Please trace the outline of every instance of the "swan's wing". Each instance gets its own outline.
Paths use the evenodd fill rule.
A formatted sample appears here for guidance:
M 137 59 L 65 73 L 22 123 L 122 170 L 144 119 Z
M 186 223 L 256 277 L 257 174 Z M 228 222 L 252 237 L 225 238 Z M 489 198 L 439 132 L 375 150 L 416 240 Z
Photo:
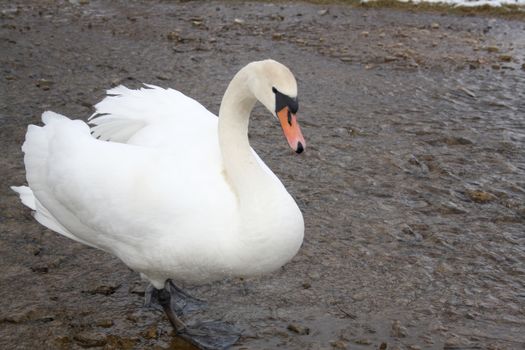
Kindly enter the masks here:
M 89 123 L 93 125 L 91 129 L 93 136 L 102 140 L 126 143 L 141 130 L 149 126 L 176 123 L 177 126 L 190 125 L 194 123 L 212 122 L 216 117 L 198 102 L 178 91 L 170 88 L 166 89 L 152 85 L 146 85 L 142 89 L 133 90 L 121 85 L 107 91 L 108 96 L 95 106 L 96 111 L 89 119 Z
M 219 163 L 209 158 L 218 156 L 213 153 L 194 152 L 194 157 L 180 157 L 157 149 L 97 140 L 91 137 L 88 126 L 82 121 L 73 121 L 50 111 L 42 115 L 46 125 L 42 127 L 29 125 L 23 147 L 27 178 L 30 189 L 16 188 L 25 204 L 36 210 L 35 216 L 40 223 L 55 231 L 78 241 L 115 254 L 131 267 L 139 270 L 148 268 L 141 265 L 159 257 L 147 255 L 158 253 L 160 247 L 173 247 L 169 254 L 189 254 L 185 241 L 179 235 L 188 234 L 182 229 L 189 226 L 193 233 L 199 232 L 199 223 L 220 227 L 227 215 L 235 205 L 234 197 L 221 176 L 210 176 L 210 174 L 220 174 L 220 168 L 215 168 Z M 201 236 L 201 239 L 213 241 L 214 237 Z

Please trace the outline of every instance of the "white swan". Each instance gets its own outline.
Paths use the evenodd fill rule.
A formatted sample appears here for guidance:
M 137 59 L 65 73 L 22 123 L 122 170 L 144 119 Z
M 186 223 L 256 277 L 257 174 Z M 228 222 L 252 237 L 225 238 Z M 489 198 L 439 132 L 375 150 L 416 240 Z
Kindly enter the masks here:
M 197 102 L 177 91 L 149 85 L 139 90 L 131 90 L 121 86 L 108 91 L 109 96 L 95 106 L 97 111 L 91 118 L 92 128 L 82 121 L 69 119 L 53 112 L 45 112 L 42 117 L 45 127 L 29 125 L 23 147 L 28 186 L 13 187 L 25 205 L 34 210 L 36 220 L 52 230 L 72 239 L 113 254 L 134 270 L 139 272 L 158 289 L 164 288 L 167 279 L 189 283 L 202 283 L 230 276 L 247 276 L 273 271 L 289 261 L 297 252 L 303 240 L 304 225 L 302 215 L 295 202 L 278 179 L 250 147 L 248 137 L 248 123 L 252 108 L 258 99 L 279 120 L 290 145 L 298 154 L 304 150 L 305 143 L 296 119 L 297 105 L 296 81 L 289 69 L 272 59 L 248 64 L 235 75 L 223 97 L 218 118 Z

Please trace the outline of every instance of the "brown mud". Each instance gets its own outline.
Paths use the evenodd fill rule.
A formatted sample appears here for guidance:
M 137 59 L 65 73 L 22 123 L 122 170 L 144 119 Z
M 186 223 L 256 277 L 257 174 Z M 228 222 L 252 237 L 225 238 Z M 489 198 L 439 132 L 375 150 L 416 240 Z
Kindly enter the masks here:
M 242 281 L 236 278 L 187 290 L 209 302 L 207 309 L 189 316 L 188 322 L 219 318 L 236 323 L 245 332 L 235 349 L 522 349 L 525 337 L 525 23 L 486 17 L 466 17 L 324 4 L 145 1 L 0 1 L 0 142 L 2 149 L 0 199 L 0 349 L 170 349 L 187 348 L 171 334 L 171 327 L 162 313 L 142 308 L 145 283 L 116 258 L 59 236 L 37 224 L 8 186 L 25 183 L 21 149 L 27 123 L 39 123 L 40 113 L 48 109 L 76 118 L 87 118 L 108 87 L 120 84 L 136 87 L 143 82 L 179 89 L 217 113 L 221 97 L 232 75 L 247 62 L 271 57 L 290 66 L 298 79 L 300 92 L 300 119 L 307 142 L 306 152 L 297 157 L 288 148 L 274 119 L 259 106 L 254 112 L 250 130 L 252 145 L 283 181 L 304 212 L 306 231 L 304 246 L 294 260 L 274 274 Z

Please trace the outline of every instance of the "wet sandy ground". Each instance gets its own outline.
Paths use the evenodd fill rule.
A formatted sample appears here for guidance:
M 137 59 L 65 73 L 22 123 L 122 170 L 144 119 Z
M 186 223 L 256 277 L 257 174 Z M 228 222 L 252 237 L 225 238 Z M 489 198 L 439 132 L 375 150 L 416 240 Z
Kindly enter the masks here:
M 272 57 L 290 66 L 298 79 L 300 91 L 300 119 L 309 148 L 301 156 L 292 155 L 275 121 L 261 108 L 256 108 L 251 125 L 252 144 L 296 198 L 305 216 L 306 235 L 303 247 L 294 260 L 275 274 L 243 281 L 235 279 L 189 289 L 194 295 L 209 300 L 208 310 L 189 315 L 188 322 L 219 318 L 236 323 L 245 332 L 236 349 L 521 349 L 525 341 L 525 75 L 525 23 L 497 19 L 365 9 L 336 5 L 242 3 L 232 2 L 97 2 L 1 1 L 0 6 L 0 142 L 2 147 L 0 189 L 0 349 L 73 349 L 88 348 L 123 349 L 169 349 L 186 348 L 173 335 L 163 314 L 142 307 L 145 282 L 114 257 L 71 241 L 39 226 L 7 186 L 25 183 L 21 148 L 27 123 L 38 123 L 42 111 L 49 109 L 76 118 L 86 118 L 108 88 L 121 83 L 135 87 L 144 82 L 180 89 L 217 113 L 221 96 L 233 74 L 247 62 Z

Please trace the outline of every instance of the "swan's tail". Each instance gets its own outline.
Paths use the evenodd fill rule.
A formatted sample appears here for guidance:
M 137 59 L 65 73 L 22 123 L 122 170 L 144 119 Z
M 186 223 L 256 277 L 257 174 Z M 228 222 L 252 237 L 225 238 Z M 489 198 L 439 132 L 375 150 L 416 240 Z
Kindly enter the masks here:
M 23 204 L 33 210 L 33 215 L 38 222 L 48 228 L 69 238 L 79 241 L 81 241 L 67 230 L 51 213 L 42 203 L 34 193 L 46 195 L 47 179 L 47 173 L 49 153 L 49 145 L 50 141 L 54 136 L 56 128 L 65 126 L 75 128 L 84 128 L 83 132 L 89 135 L 89 130 L 85 123 L 75 122 L 64 116 L 50 111 L 47 111 L 42 114 L 42 120 L 46 126 L 41 127 L 34 125 L 29 125 L 26 133 L 26 137 L 22 149 L 25 155 L 24 160 L 26 171 L 26 175 L 29 186 L 13 186 L 10 188 L 18 194 Z
M 11 186 L 12 190 L 18 193 L 23 204 L 33 210 L 33 216 L 39 223 L 48 228 L 67 237 L 77 240 L 72 234 L 67 231 L 52 215 L 38 200 L 34 195 L 31 189 L 27 186 Z
M 11 189 L 16 192 L 17 192 L 19 196 L 22 203 L 28 207 L 33 210 L 36 210 L 36 207 L 35 198 L 31 189 L 27 186 L 11 186 Z

